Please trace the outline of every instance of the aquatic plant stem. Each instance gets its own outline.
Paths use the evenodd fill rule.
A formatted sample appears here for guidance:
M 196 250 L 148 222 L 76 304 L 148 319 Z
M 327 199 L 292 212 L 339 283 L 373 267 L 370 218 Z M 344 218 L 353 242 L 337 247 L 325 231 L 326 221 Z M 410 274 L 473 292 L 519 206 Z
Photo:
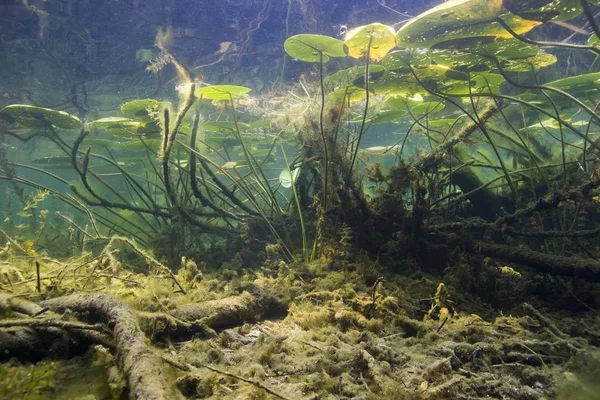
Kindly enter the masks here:
M 296 180 L 294 179 L 294 175 L 290 167 L 286 153 L 283 144 L 280 143 L 280 147 L 284 160 L 285 164 L 287 168 L 290 173 L 290 176 L 292 191 L 300 222 L 301 227 L 302 243 L 302 252 L 304 261 L 308 263 L 312 261 L 314 256 L 314 251 L 309 254 L 308 249 L 308 240 L 304 220 L 302 209 L 296 187 Z M 315 247 L 313 244 L 313 250 Z
M 323 195 L 323 215 L 326 215 L 328 204 L 328 189 L 329 167 L 329 157 L 327 139 L 324 130 L 324 121 L 325 99 L 324 74 L 323 51 L 319 50 L 320 61 L 319 64 L 320 91 L 321 97 L 321 103 L 319 117 L 319 128 L 322 141 L 324 156 L 324 172 Z
M 587 0 L 580 0 L 582 7 L 588 21 L 594 32 L 596 36 L 600 39 L 600 27 L 595 19 L 595 17 L 591 9 Z M 600 56 L 600 51 L 599 54 Z
M 358 135 L 355 149 L 354 150 L 349 170 L 346 181 L 348 186 L 350 182 L 352 176 L 352 172 L 359 150 L 360 143 L 365 130 L 370 98 L 370 82 L 369 69 L 370 53 L 373 36 L 370 35 L 366 54 L 365 77 L 365 105 L 360 129 Z

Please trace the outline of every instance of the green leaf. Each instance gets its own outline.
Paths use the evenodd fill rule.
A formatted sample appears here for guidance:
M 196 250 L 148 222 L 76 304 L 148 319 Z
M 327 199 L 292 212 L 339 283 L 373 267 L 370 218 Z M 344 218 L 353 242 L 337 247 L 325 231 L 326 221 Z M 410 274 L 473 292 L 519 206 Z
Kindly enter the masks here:
M 494 20 L 500 16 L 517 34 L 524 34 L 542 22 L 529 20 L 510 13 L 501 14 L 503 4 L 502 0 L 451 0 L 429 10 L 411 20 L 397 31 L 396 38 L 398 46 L 408 48 L 428 48 L 438 43 L 463 38 L 478 37 L 481 41 L 486 36 L 509 39 L 513 36 Z
M 340 40 L 327 36 L 312 34 L 302 34 L 289 37 L 284 44 L 285 51 L 293 58 L 307 62 L 319 62 L 321 59 L 321 53 L 323 63 L 327 62 L 330 57 L 344 57 L 348 55 L 348 47 Z
M 46 129 L 52 126 L 63 129 L 77 129 L 81 127 L 81 122 L 79 118 L 63 111 L 57 111 L 52 109 L 22 104 L 13 104 L 6 107 L 0 111 L 0 118 L 8 122 L 25 128 L 36 129 Z
M 231 85 L 214 85 L 212 86 L 208 86 L 196 89 L 195 94 L 198 97 L 202 97 L 206 99 L 219 100 L 227 100 L 239 98 L 248 96 L 246 94 L 252 90 L 246 87 Z
M 292 172 L 291 173 L 289 169 L 286 169 L 282 170 L 279 176 L 279 180 L 281 184 L 281 186 L 285 188 L 289 188 L 292 186 L 292 182 L 295 182 L 300 172 L 300 168 L 296 169 Z
M 152 114 L 157 113 L 159 106 L 159 101 L 152 99 L 142 99 L 131 101 L 126 103 L 121 106 L 121 111 L 126 117 L 140 121 L 147 122 L 154 120 Z
M 413 69 L 426 68 L 431 65 L 431 60 L 429 56 L 421 50 L 409 49 L 401 49 L 403 50 L 398 50 L 388 53 L 382 60 L 382 65 L 385 69 L 396 72 L 402 72 L 409 73 L 413 67 Z
M 203 130 L 205 131 L 224 134 L 232 134 L 236 132 L 236 123 L 229 121 L 214 121 L 210 122 L 207 122 L 202 125 Z M 250 125 L 243 123 L 237 122 L 237 128 L 241 132 L 246 131 L 250 129 Z
M 351 30 L 346 34 L 344 42 L 348 48 L 348 55 L 358 59 L 364 57 L 368 51 L 370 60 L 376 62 L 380 61 L 392 48 L 396 47 L 395 32 L 392 27 L 379 23 L 374 23 L 367 25 L 358 27 Z
M 130 138 L 133 136 L 139 135 L 138 130 L 141 124 L 138 122 L 128 118 L 118 117 L 107 117 L 87 123 L 88 128 L 105 130 L 111 136 L 123 138 Z

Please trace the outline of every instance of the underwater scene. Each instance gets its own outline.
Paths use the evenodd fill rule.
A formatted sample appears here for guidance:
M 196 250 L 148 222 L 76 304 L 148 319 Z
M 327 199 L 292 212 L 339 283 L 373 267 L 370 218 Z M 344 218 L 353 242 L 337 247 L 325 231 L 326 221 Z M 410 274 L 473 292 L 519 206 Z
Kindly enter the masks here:
M 600 400 L 600 0 L 3 0 L 0 4 L 0 399 L 159 400 L 203 399 Z

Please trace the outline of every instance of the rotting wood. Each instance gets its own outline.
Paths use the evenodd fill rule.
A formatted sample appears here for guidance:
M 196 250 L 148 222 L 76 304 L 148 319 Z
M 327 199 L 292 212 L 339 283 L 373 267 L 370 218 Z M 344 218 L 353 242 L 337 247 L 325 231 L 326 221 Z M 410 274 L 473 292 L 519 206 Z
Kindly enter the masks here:
M 129 382 L 129 399 L 160 400 L 179 398 L 167 384 L 160 359 L 149 347 L 146 342 L 147 340 L 140 329 L 132 311 L 127 306 L 108 295 L 102 294 L 92 295 L 73 295 L 53 299 L 42 302 L 42 306 L 48 307 L 54 311 L 61 312 L 69 309 L 76 312 L 89 312 L 93 318 L 101 319 L 108 326 L 112 328 L 117 347 L 117 356 L 121 369 Z

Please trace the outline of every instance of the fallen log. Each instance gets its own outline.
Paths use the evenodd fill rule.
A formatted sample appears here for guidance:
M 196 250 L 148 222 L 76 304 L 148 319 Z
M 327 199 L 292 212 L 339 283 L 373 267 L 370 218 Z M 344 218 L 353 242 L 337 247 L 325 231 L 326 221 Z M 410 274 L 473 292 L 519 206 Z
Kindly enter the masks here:
M 102 294 L 92 295 L 73 295 L 47 300 L 41 303 L 41 307 L 47 307 L 56 312 L 62 312 L 70 310 L 80 313 L 89 313 L 92 319 L 100 320 L 112 329 L 114 339 L 116 343 L 117 359 L 129 385 L 129 398 L 143 400 L 163 400 L 181 398 L 167 383 L 164 375 L 162 361 L 148 346 L 146 337 L 140 329 L 132 311 L 127 306 L 108 295 Z

